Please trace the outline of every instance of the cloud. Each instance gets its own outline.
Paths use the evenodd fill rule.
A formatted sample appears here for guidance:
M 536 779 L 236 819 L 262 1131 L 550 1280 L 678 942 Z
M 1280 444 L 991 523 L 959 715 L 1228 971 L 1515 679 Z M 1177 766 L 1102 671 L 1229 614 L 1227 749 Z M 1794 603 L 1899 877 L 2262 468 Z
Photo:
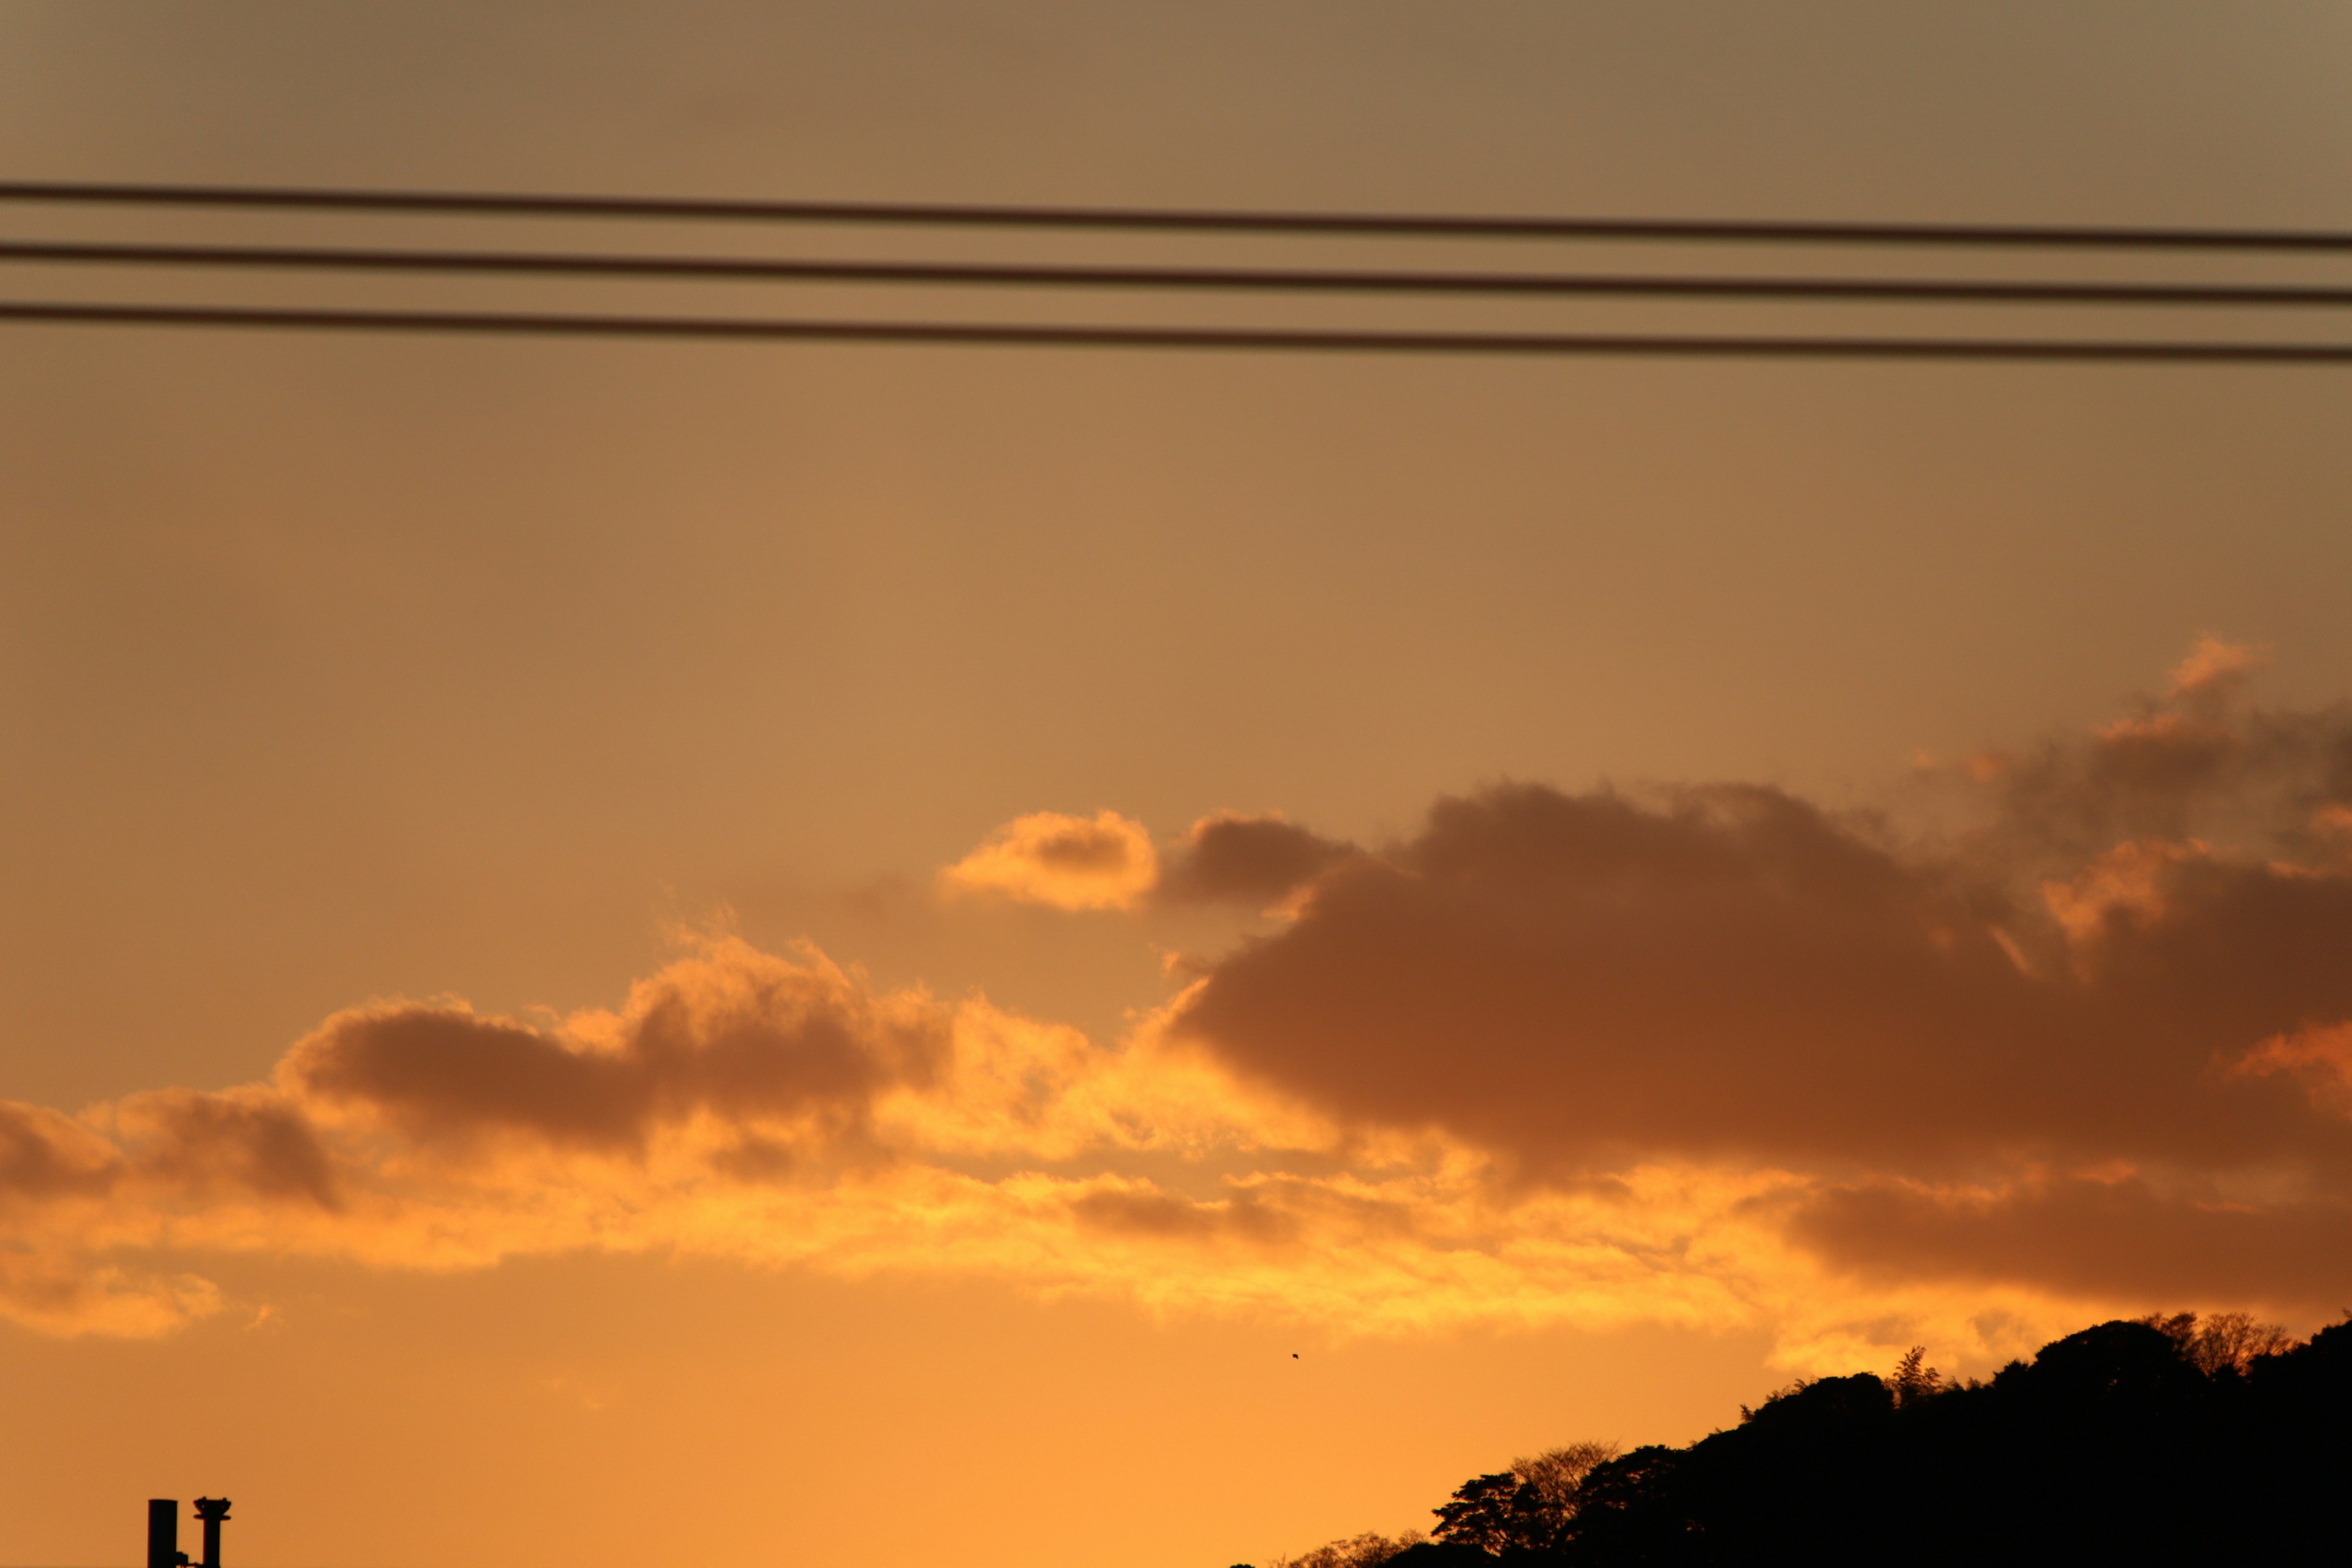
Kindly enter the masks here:
M 2202 634 L 2189 654 L 2172 670 L 2169 691 L 2174 698 L 2214 694 L 2231 689 L 2271 661 L 2268 650 L 2228 642 L 2210 633 Z
M 1792 1230 L 1838 1268 L 1874 1280 L 2029 1281 L 2095 1300 L 2256 1299 L 2278 1309 L 2327 1315 L 2352 1299 L 2352 1201 L 2298 1198 L 2259 1202 L 2169 1193 L 2138 1177 L 2107 1180 L 2076 1177 L 2025 1182 L 1997 1190 L 1941 1191 L 1883 1184 L 1827 1191 L 1799 1209 Z
M 1976 826 L 1934 842 L 1759 786 L 1682 787 L 1633 795 L 1510 785 L 1439 803 L 1412 839 L 1324 873 L 1285 928 L 1226 954 L 1180 1004 L 1171 1026 L 1247 1080 L 1363 1126 L 1423 1131 L 1495 1154 L 1532 1182 L 1567 1182 L 1646 1160 L 1790 1171 L 1835 1193 L 1789 1234 L 1842 1266 L 1861 1255 L 1865 1216 L 1920 1224 L 1905 1265 L 1926 1279 L 2003 1280 L 2048 1290 L 2237 1290 L 2308 1304 L 2337 1279 L 2295 1250 L 2334 1235 L 2352 1200 L 2352 1126 L 2345 1114 L 2342 1033 L 2352 1020 L 2352 867 L 2306 830 L 2352 795 L 2352 726 L 2341 710 L 2272 714 L 2240 707 L 2229 688 L 2249 660 L 2209 642 L 2175 683 L 2177 700 L 1974 778 Z M 1891 1211 L 1892 1196 L 1967 1179 L 2021 1193 L 2029 1173 L 2104 1167 L 2168 1173 L 2165 1186 L 2042 1189 L 2032 1203 Z M 2060 1266 L 2069 1228 L 2096 1229 L 2105 1215 L 2144 1237 L 2132 1260 Z M 2151 823 L 2206 827 L 2212 838 L 2129 835 Z
M 1278 901 L 1353 852 L 1351 846 L 1317 835 L 1276 815 L 1219 813 L 1196 821 L 1161 879 L 1158 896 L 1173 902 L 1235 901 L 1265 905 Z
M 987 840 L 941 874 L 944 887 L 956 893 L 992 896 L 1068 910 L 1126 909 L 1134 906 L 1153 886 L 1159 875 L 1157 856 L 1148 831 L 1139 824 L 1107 809 L 1088 818 L 1047 812 L 1022 816 L 996 830 Z
M 133 1279 L 120 1268 L 91 1263 L 71 1253 L 43 1253 L 9 1246 L 0 1248 L 0 1315 L 36 1331 L 64 1335 L 92 1333 L 125 1338 L 152 1338 L 221 1310 L 221 1293 L 210 1281 L 190 1275 Z
M 1942 1137 L 1949 1096 L 1997 1103 L 2054 1033 L 2032 1005 L 2032 987 L 1964 895 L 1814 808 L 1769 789 L 1687 790 L 1659 805 L 1519 785 L 1439 804 L 1422 834 L 1383 858 L 1344 868 L 1318 882 L 1294 924 L 1219 963 L 1178 1014 L 1176 1028 L 1245 1075 L 1350 1117 L 1391 1126 L 1429 1126 L 1556 1172 L 1653 1154 L 1772 1159 L 1906 1152 Z M 1978 1046 L 2003 1059 L 1970 1062 L 1971 1083 L 1952 1077 Z
M 1218 963 L 1177 1014 L 1176 1029 L 1245 1075 L 1347 1115 L 1390 1126 L 1433 1126 L 1546 1167 L 1578 1167 L 1636 1152 L 1707 1157 L 1890 1162 L 1923 1171 L 2000 1151 L 2043 1155 L 2249 1160 L 2287 1151 L 2331 1161 L 2350 1153 L 2339 1128 L 2258 1077 L 2215 1070 L 2276 1035 L 2352 1017 L 2352 874 L 2340 861 L 2285 862 L 2193 840 L 2123 841 L 2054 879 L 2033 858 L 2002 876 L 1970 846 L 1939 851 L 1899 843 L 1885 826 L 1757 786 L 1685 787 L 1643 798 L 1527 785 L 1439 803 L 1416 837 L 1320 879 L 1289 926 Z
M 1583 1181 L 1528 1184 L 1461 1140 L 1348 1126 L 1321 1110 L 1255 1089 L 1167 1036 L 1157 1015 L 1117 1048 L 971 999 L 881 991 L 809 949 L 779 956 L 726 938 L 706 942 L 633 988 L 622 1006 L 532 1025 L 447 1004 L 380 1003 L 336 1016 L 295 1046 L 268 1084 L 139 1095 L 74 1115 L 0 1103 L 0 1315 L 43 1332 L 151 1335 L 234 1306 L 249 1318 L 270 1303 L 229 1300 L 192 1267 L 210 1256 L 328 1257 L 403 1270 L 480 1268 L 508 1258 L 585 1251 L 714 1257 L 853 1278 L 923 1274 L 997 1279 L 1031 1292 L 1114 1296 L 1152 1311 L 1272 1316 L 1343 1334 L 1431 1332 L 1463 1324 L 1780 1324 L 1794 1367 L 1884 1350 L 1922 1321 L 1938 1324 L 1938 1354 L 1996 1358 L 2070 1321 L 2046 1300 L 2019 1295 L 1991 1330 L 1946 1300 L 1875 1283 L 1823 1285 L 1837 1274 L 1780 1234 L 1821 1184 L 1802 1173 L 1650 1160 Z
M 1987 815 L 1972 847 L 1990 877 L 2070 874 L 2086 861 L 2127 841 L 2201 839 L 2251 853 L 2310 855 L 2328 809 L 2352 800 L 2352 710 L 2340 703 L 2317 710 L 2284 710 L 2252 707 L 2244 700 L 2243 676 L 2255 666 L 2248 650 L 2202 646 L 2176 673 L 2170 695 L 2137 702 L 2128 713 L 2084 736 L 2056 736 L 2019 751 L 1981 757 L 1971 796 Z
M 639 983 L 620 1012 L 577 1014 L 554 1032 L 478 1015 L 462 1005 L 386 1004 L 338 1014 L 292 1049 L 279 1076 L 305 1102 L 386 1123 L 417 1143 L 467 1143 L 525 1137 L 554 1147 L 643 1156 L 655 1132 L 708 1115 L 738 1125 L 784 1126 L 839 1137 L 862 1128 L 883 1089 L 929 1081 L 949 1053 L 950 1011 L 919 994 L 880 998 L 817 953 L 795 962 L 724 942 Z
M 2234 1072 L 2253 1076 L 2283 1075 L 2297 1082 L 2321 1110 L 2352 1120 L 2352 1025 L 2339 1024 L 2330 1026 L 2308 1027 L 2270 1037 L 2232 1063 Z
M 1301 1231 L 1296 1217 L 1246 1192 L 1235 1197 L 1202 1202 L 1170 1195 L 1147 1184 L 1132 1188 L 1113 1185 L 1082 1193 L 1072 1200 L 1070 1208 L 1081 1226 L 1118 1235 L 1169 1237 L 1211 1242 L 1230 1238 L 1258 1244 L 1279 1244 L 1297 1240 Z
M 607 1008 L 522 1020 L 450 1000 L 380 1000 L 326 1017 L 258 1084 L 138 1094 L 75 1113 L 0 1101 L 0 1314 L 46 1332 L 155 1333 L 229 1305 L 200 1271 L 212 1256 L 337 1257 L 383 1268 L 455 1269 L 569 1250 L 711 1256 L 837 1275 L 950 1274 L 1128 1300 L 1150 1311 L 1248 1312 L 1365 1334 L 1557 1322 L 1770 1326 L 1788 1366 L 1833 1369 L 1924 1342 L 1944 1364 L 1984 1365 L 2093 1317 L 2183 1306 L 2324 1312 L 2352 1281 L 2352 859 L 2333 823 L 2352 814 L 2352 717 L 2249 707 L 2230 658 L 2205 653 L 2207 671 L 2108 726 L 1934 773 L 1965 809 L 1933 835 L 1751 784 L 1573 793 L 1521 784 L 1437 802 L 1416 834 L 1364 850 L 1270 816 L 1203 817 L 1160 863 L 1142 826 L 1115 815 L 1020 818 L 949 873 L 950 887 L 1077 908 L 1281 902 L 1284 923 L 1237 942 L 1110 1043 L 971 997 L 885 989 L 809 947 L 772 954 L 729 937 L 698 941 Z
M 1216 813 L 1197 820 L 1163 863 L 1143 825 L 1107 810 L 1089 819 L 1049 812 L 1025 816 L 998 829 L 977 848 L 941 874 L 948 890 L 1072 910 L 1129 910 L 1150 901 L 1178 905 L 1222 902 L 1271 906 L 1354 852 L 1353 847 L 1313 833 L 1275 814 Z
M 115 1146 L 71 1118 L 46 1108 L 0 1101 L 0 1209 L 27 1201 L 37 1202 L 66 1196 L 96 1196 L 110 1192 L 120 1179 L 125 1163 Z
M 130 1168 L 137 1184 L 201 1197 L 223 1191 L 304 1203 L 331 1212 L 342 1206 L 331 1156 L 299 1107 L 266 1088 L 211 1093 L 174 1089 L 135 1095 L 116 1103 L 103 1119 L 131 1152 Z
M 1756 1311 L 1736 1261 L 1754 1180 L 1635 1171 L 1583 1193 L 1508 1192 L 1477 1153 L 1443 1141 L 1351 1135 L 1315 1110 L 1257 1093 L 1147 1024 L 1118 1048 L 968 999 L 947 1004 L 918 991 L 883 992 L 810 950 L 777 956 L 727 938 L 707 942 L 633 988 L 623 1005 L 533 1025 L 448 1004 L 380 1003 L 335 1016 L 292 1047 L 268 1084 L 139 1095 L 73 1116 L 0 1104 L 7 1208 L 0 1213 L 0 1314 L 41 1331 L 152 1335 L 235 1305 L 248 1318 L 268 1303 L 232 1302 L 188 1266 L 208 1256 L 334 1257 L 384 1268 L 477 1268 L 510 1257 L 583 1251 L 709 1256 L 840 1275 L 936 1274 L 1001 1279 L 1028 1291 L 1118 1296 L 1153 1311 L 1249 1312 L 1355 1333 L 1426 1332 L 1458 1323 L 1743 1321 Z
M 810 948 L 780 956 L 724 937 L 706 941 L 631 988 L 623 1005 L 538 1023 L 482 1014 L 459 1002 L 380 1002 L 334 1015 L 292 1047 L 268 1082 L 215 1091 L 166 1089 L 94 1106 L 79 1114 L 0 1101 L 0 1315 L 53 1332 L 156 1333 L 225 1305 L 217 1290 L 165 1260 L 209 1252 L 348 1258 L 385 1268 L 477 1268 L 515 1255 L 584 1250 L 692 1252 L 859 1274 L 890 1270 L 1003 1274 L 1039 1289 L 1136 1290 L 1168 1302 L 1182 1295 L 1161 1256 L 1182 1237 L 1127 1236 L 1101 1225 L 1101 1205 L 1231 1202 L 1222 1184 L 1268 1149 L 1316 1147 L 1333 1136 L 1322 1119 L 1246 1093 L 1200 1058 L 1142 1037 L 1118 1050 L 971 998 L 949 1004 L 919 990 L 884 992 Z M 1131 1161 L 1176 1162 L 1205 1195 L 1180 1196 L 1112 1169 Z

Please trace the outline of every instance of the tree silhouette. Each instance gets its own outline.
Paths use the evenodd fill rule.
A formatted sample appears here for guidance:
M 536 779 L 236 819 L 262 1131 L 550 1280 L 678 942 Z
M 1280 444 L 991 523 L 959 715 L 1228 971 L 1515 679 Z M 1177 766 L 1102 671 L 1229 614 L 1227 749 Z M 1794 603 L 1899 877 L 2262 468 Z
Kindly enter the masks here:
M 1885 1381 L 1897 1407 L 1901 1408 L 1944 1391 L 1946 1385 L 1937 1369 L 1924 1365 L 1925 1347 L 1914 1345 L 1900 1360 L 1895 1372 Z
M 2156 1328 L 2172 1339 L 2185 1359 L 2210 1376 L 2226 1369 L 2243 1374 L 2258 1358 L 2282 1353 L 2294 1342 L 2280 1324 L 2258 1322 L 2249 1313 L 2235 1311 L 2210 1315 L 2200 1321 L 2195 1313 L 2181 1313 L 2168 1317 L 2154 1314 L 2138 1321 Z
M 1372 1531 L 1335 1541 L 1295 1557 L 1281 1557 L 1272 1560 L 1267 1568 L 1381 1568 L 1422 1541 L 1417 1531 L 1390 1538 Z
M 1387 1568 L 1612 1568 L 1627 1563 L 1704 1568 L 2027 1565 L 2300 1563 L 2352 1561 L 2352 1510 L 2341 1501 L 2352 1468 L 2352 1315 L 2302 1343 L 2243 1313 L 2181 1314 L 2099 1324 L 2054 1342 L 1985 1382 L 1946 1379 L 1915 1346 L 1885 1377 L 1864 1374 L 1796 1382 L 1741 1415 L 1741 1422 L 1680 1448 L 1649 1445 L 1618 1456 L 1595 1444 L 1554 1450 L 1467 1481 L 1437 1511 L 1436 1537 L 1390 1556 Z M 1372 1568 L 1336 1560 L 1313 1568 Z
M 1437 1540 L 1495 1555 L 1556 1552 L 1567 1541 L 1584 1479 L 1594 1468 L 1614 1457 L 1614 1446 L 1585 1441 L 1516 1459 L 1509 1470 L 1474 1478 L 1457 1489 L 1451 1500 L 1433 1510 L 1441 1521 L 1433 1533 Z

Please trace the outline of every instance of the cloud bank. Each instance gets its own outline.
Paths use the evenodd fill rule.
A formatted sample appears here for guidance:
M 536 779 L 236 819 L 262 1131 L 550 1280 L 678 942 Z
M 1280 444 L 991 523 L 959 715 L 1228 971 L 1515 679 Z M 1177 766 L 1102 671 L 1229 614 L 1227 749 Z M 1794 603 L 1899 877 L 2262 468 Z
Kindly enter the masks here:
M 1103 911 L 1220 902 L 1276 912 L 1109 1044 L 971 998 L 884 991 L 812 949 L 777 955 L 715 937 L 634 986 L 621 1005 L 542 1024 L 478 1014 L 459 1003 L 377 1002 L 328 1017 L 260 1084 L 136 1095 L 77 1113 L 0 1102 L 0 1313 L 51 1331 L 158 1332 L 222 1305 L 200 1265 L 221 1252 L 350 1257 L 385 1268 L 465 1268 L 522 1254 L 593 1249 L 718 1255 L 847 1275 L 944 1271 L 1129 1299 L 1155 1310 L 1272 1313 L 1346 1332 L 1412 1332 L 1465 1323 L 1770 1325 L 1790 1365 L 1822 1366 L 1922 1341 L 1950 1362 L 1995 1359 L 2094 1310 L 2248 1306 L 2312 1321 L 2352 1300 L 2352 714 L 2261 710 L 2245 697 L 2255 656 L 2209 638 L 2157 696 L 2094 732 L 1925 770 L 1945 826 L 1932 833 L 1746 784 L 1574 794 L 1523 784 L 1444 800 L 1400 843 L 1350 846 L 1273 816 L 1212 816 L 1164 847 L 1121 816 L 1022 817 L 943 874 L 948 890 Z

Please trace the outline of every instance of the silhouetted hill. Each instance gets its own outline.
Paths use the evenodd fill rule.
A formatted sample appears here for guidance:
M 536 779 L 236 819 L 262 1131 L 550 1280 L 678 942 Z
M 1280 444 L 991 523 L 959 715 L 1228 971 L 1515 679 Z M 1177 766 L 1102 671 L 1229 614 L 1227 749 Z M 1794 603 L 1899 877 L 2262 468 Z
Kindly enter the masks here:
M 2329 1563 L 2352 1560 L 2352 1321 L 2324 1330 L 2305 1344 L 2238 1315 L 2106 1322 L 2057 1341 L 1986 1382 L 1948 1383 L 1912 1354 L 1892 1378 L 1861 1374 L 1799 1383 L 1688 1447 L 1653 1446 L 1590 1462 L 1607 1449 L 1565 1449 L 1465 1483 L 1439 1512 L 1438 1539 L 1417 1543 L 1362 1536 L 1292 1561 L 1301 1568 L 1603 1568 L 1620 1565 L 2160 1563 Z

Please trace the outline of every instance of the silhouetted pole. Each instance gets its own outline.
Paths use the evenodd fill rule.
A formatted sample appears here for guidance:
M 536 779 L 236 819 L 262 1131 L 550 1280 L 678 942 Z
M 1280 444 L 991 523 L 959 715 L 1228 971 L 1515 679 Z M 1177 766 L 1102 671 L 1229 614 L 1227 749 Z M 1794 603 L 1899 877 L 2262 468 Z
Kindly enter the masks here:
M 176 1500 L 155 1499 L 148 1502 L 147 1568 L 176 1568 L 184 1561 L 177 1549 L 178 1503 Z
M 230 1500 L 200 1498 L 195 1500 L 194 1507 L 204 1525 L 203 1568 L 221 1568 L 220 1558 L 221 1524 L 229 1516 Z

